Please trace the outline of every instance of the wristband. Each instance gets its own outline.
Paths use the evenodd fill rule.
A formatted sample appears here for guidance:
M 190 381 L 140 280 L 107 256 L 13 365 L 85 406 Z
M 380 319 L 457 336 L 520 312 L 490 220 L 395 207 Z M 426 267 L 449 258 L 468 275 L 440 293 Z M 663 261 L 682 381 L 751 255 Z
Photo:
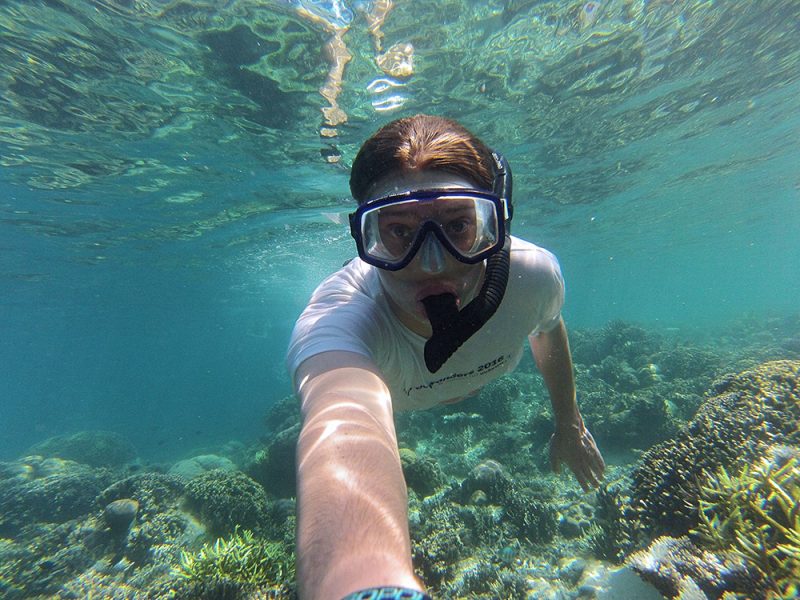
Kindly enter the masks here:
M 432 600 L 430 596 L 421 591 L 405 588 L 388 586 L 386 587 L 375 587 L 362 590 L 353 593 L 346 596 L 341 600 Z

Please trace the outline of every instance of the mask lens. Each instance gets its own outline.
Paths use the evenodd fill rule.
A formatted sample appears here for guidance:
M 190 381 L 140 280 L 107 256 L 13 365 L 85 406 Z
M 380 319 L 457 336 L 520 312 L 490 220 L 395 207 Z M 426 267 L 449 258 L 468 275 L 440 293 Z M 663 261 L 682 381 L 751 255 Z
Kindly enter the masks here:
M 500 203 L 493 197 L 471 193 L 441 192 L 437 193 L 425 192 L 422 198 L 399 198 L 395 201 L 382 203 L 378 200 L 376 207 L 366 207 L 360 214 L 360 231 L 364 252 L 367 256 L 382 262 L 396 264 L 409 260 L 416 251 L 429 230 L 437 236 L 454 256 L 467 262 L 498 245 L 500 234 Z
M 410 250 L 417 235 L 421 224 L 415 215 L 415 207 L 418 201 L 405 201 L 365 211 L 362 216 L 361 229 L 364 247 L 368 255 L 384 261 L 394 262 L 402 260 Z

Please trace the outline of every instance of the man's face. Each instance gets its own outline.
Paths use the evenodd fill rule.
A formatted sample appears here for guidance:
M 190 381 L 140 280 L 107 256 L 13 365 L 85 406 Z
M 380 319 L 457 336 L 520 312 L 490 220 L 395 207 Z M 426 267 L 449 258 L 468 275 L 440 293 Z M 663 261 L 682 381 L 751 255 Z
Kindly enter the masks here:
M 378 275 L 392 308 L 400 320 L 413 331 L 424 336 L 430 336 L 431 329 L 422 301 L 425 297 L 446 293 L 454 294 L 458 307 L 464 306 L 476 296 L 482 282 L 485 269 L 484 262 L 471 265 L 457 260 L 440 242 L 432 232 L 428 232 L 420 249 L 408 265 L 397 271 L 379 270 Z M 475 212 L 458 199 L 443 200 L 439 207 L 425 206 L 400 212 L 389 212 L 380 224 L 382 235 L 396 244 L 408 243 L 404 236 L 408 230 L 431 218 L 449 228 L 447 233 L 450 240 L 466 249 L 475 237 Z M 417 171 L 387 177 L 374 186 L 371 196 L 376 198 L 408 191 L 447 188 L 475 189 L 475 184 L 463 178 L 442 171 Z

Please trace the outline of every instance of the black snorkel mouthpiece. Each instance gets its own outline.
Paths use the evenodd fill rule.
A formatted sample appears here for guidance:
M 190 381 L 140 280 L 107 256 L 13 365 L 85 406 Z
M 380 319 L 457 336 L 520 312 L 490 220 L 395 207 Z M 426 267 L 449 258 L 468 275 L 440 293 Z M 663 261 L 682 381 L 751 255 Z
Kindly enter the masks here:
M 487 259 L 484 282 L 477 296 L 459 312 L 457 307 L 456 298 L 453 294 L 443 294 L 430 296 L 422 300 L 423 305 L 432 328 L 432 335 L 425 344 L 424 355 L 426 366 L 431 373 L 436 373 L 453 354 L 492 317 L 499 307 L 504 296 L 509 277 L 511 240 L 509 236 L 510 221 L 513 214 L 513 208 L 511 200 L 512 184 L 511 170 L 505 158 L 497 152 L 491 152 L 495 165 L 493 191 L 498 197 L 506 199 L 508 214 L 505 224 L 505 243 L 499 251 Z
M 506 236 L 506 242 L 502 249 L 487 260 L 485 280 L 479 293 L 465 308 L 459 312 L 454 294 L 443 294 L 430 296 L 422 300 L 423 305 L 432 327 L 432 335 L 425 344 L 424 355 L 426 366 L 431 373 L 436 373 L 453 354 L 493 316 L 502 301 L 507 286 L 510 264 L 510 238 Z

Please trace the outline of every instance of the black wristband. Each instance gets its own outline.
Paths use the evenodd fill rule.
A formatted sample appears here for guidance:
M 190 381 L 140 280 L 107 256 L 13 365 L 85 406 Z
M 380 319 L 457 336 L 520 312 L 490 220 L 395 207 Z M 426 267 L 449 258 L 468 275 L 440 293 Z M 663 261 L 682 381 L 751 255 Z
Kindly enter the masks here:
M 388 586 L 386 587 L 376 587 L 362 590 L 349 594 L 341 600 L 432 600 L 430 596 L 423 592 L 416 590 L 405 588 Z

